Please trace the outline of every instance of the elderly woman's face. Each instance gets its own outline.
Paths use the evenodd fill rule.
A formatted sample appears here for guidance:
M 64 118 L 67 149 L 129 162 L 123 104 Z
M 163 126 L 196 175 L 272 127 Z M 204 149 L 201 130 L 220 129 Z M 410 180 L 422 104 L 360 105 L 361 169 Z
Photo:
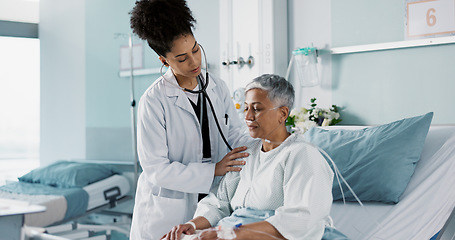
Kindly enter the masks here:
M 253 89 L 246 92 L 245 99 L 245 120 L 249 130 L 251 137 L 256 138 L 267 138 L 270 133 L 279 126 L 280 122 L 280 117 L 281 115 L 279 109 L 275 107 L 268 97 L 268 92 L 261 89 Z

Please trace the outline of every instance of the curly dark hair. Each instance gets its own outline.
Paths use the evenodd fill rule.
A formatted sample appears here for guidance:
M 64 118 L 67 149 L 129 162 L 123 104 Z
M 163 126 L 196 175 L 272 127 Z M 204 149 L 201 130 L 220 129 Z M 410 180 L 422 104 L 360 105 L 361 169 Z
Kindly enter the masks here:
M 133 30 L 133 33 L 137 34 L 140 38 L 147 41 L 149 45 L 158 55 L 162 56 L 171 51 L 172 43 L 177 37 L 188 34 L 193 35 L 192 29 L 196 21 L 193 17 L 191 11 L 184 0 L 140 0 L 135 2 L 135 7 L 129 13 L 131 16 L 130 25 Z

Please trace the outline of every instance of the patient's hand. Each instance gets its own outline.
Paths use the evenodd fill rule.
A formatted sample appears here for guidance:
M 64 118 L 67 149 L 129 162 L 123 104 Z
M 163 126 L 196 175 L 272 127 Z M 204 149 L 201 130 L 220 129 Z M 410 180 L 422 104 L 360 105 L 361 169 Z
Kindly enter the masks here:
M 204 240 L 216 240 L 218 239 L 217 232 L 215 231 L 206 231 L 202 233 L 201 234 L 199 239 Z
M 220 162 L 216 163 L 215 172 L 215 176 L 224 176 L 227 172 L 232 171 L 239 171 L 243 168 L 237 167 L 233 167 L 236 165 L 244 165 L 246 161 L 236 160 L 235 159 L 247 157 L 249 153 L 241 152 L 247 149 L 246 147 L 239 147 L 234 149 L 225 156 Z
M 181 235 L 184 234 L 190 235 L 196 233 L 195 230 L 191 224 L 181 224 L 172 228 L 172 230 L 161 238 L 161 239 L 170 240 L 180 240 Z

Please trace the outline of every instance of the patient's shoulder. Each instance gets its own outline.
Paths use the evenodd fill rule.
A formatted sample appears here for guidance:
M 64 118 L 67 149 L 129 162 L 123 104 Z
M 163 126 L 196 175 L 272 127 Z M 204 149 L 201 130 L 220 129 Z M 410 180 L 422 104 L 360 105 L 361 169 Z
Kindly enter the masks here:
M 288 148 L 293 151 L 304 152 L 319 152 L 316 146 L 308 142 L 303 136 L 303 134 L 295 133 L 288 138 L 291 138 L 292 136 L 292 139 L 290 139 L 289 146 Z
M 252 154 L 254 155 L 260 151 L 262 146 L 262 142 L 261 139 L 253 139 L 253 140 L 249 142 L 246 144 L 244 145 L 248 148 L 244 151 L 252 155 Z
M 307 162 L 310 160 L 313 162 L 325 162 L 325 159 L 317 147 L 305 140 L 302 134 L 294 134 L 289 137 L 293 137 L 286 148 L 286 152 L 288 152 L 288 157 L 287 161 Z

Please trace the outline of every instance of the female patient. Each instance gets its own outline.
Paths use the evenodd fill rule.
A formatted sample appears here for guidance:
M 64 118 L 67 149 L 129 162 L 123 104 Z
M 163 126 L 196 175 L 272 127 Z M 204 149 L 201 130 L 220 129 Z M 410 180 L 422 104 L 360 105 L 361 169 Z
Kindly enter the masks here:
M 194 218 L 190 222 L 176 226 L 163 238 L 168 239 L 179 239 L 182 234 L 194 234 L 197 230 L 206 229 L 217 225 L 234 228 L 236 239 L 284 239 L 321 239 L 324 233 L 325 226 L 329 221 L 329 214 L 332 202 L 332 189 L 333 173 L 326 161 L 316 148 L 303 143 L 303 136 L 298 134 L 290 134 L 285 127 L 285 122 L 292 107 L 294 99 L 294 90 L 291 84 L 281 77 L 274 75 L 262 75 L 247 85 L 245 92 L 245 119 L 251 137 L 259 139 L 248 147 L 249 157 L 245 158 L 246 164 L 240 172 L 229 172 L 223 179 L 217 192 L 211 193 L 199 203 Z M 204 239 L 216 239 L 216 235 L 212 238 L 214 231 L 201 233 Z

